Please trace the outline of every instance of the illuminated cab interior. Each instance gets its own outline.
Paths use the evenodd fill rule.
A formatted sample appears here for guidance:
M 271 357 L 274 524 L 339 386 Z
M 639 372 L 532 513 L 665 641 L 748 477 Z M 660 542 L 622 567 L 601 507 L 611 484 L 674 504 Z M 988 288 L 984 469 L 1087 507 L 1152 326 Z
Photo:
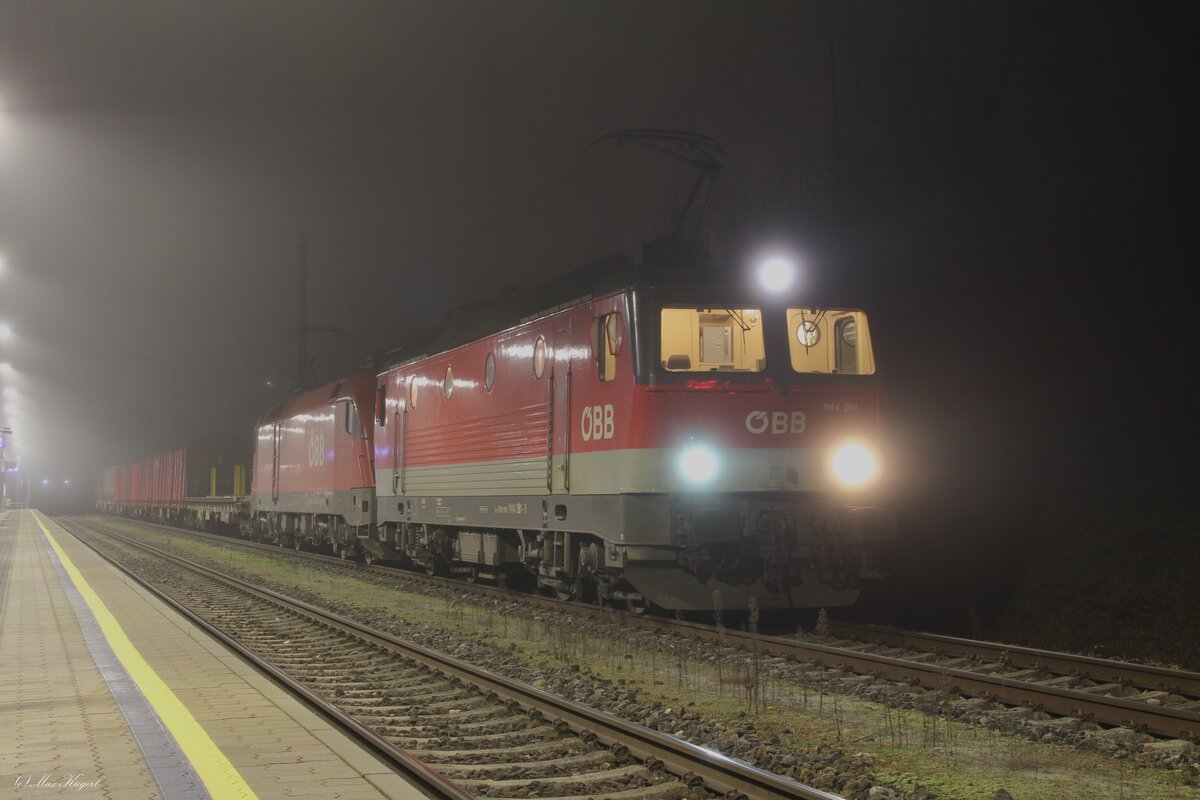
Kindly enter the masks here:
M 757 373 L 767 369 L 765 337 L 771 341 L 773 351 L 782 336 L 787 335 L 792 371 L 798 373 L 873 375 L 875 368 L 866 315 L 858 310 L 823 308 L 787 308 L 785 333 L 780 319 L 764 321 L 762 310 L 755 308 L 710 308 L 691 306 L 666 306 L 660 310 L 660 367 L 669 372 Z
M 791 366 L 796 372 L 809 373 L 868 375 L 874 374 L 875 369 L 866 316 L 862 311 L 835 309 L 789 308 L 787 314 Z
M 735 309 L 721 308 L 666 307 L 661 310 L 661 365 L 669 372 L 763 372 L 766 364 L 761 310 L 752 308 Z

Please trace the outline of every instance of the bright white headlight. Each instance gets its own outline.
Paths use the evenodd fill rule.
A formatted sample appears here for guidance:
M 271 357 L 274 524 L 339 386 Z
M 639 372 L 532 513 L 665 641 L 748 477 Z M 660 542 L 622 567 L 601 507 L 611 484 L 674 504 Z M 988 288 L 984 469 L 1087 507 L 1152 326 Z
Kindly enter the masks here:
M 878 474 L 878 462 L 874 453 L 864 445 L 856 442 L 842 445 L 835 450 L 831 462 L 832 472 L 837 481 L 847 487 L 860 487 L 872 481 Z
M 715 476 L 718 468 L 718 460 L 716 452 L 710 447 L 703 445 L 690 445 L 682 450 L 679 461 L 680 472 L 690 481 L 696 483 L 707 482 Z

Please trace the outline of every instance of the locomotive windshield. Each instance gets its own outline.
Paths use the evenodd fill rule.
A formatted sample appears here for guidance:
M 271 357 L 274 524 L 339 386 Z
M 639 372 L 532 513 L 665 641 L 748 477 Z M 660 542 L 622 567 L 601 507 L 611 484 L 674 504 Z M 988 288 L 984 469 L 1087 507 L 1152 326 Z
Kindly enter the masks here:
M 796 372 L 852 374 L 868 375 L 876 372 L 866 317 L 861 311 L 834 309 L 788 308 L 788 329 L 792 367 Z
M 761 372 L 765 367 L 765 356 L 761 310 L 754 308 L 711 308 L 690 307 L 664 307 L 661 312 L 661 347 L 660 360 L 662 367 L 669 371 Z

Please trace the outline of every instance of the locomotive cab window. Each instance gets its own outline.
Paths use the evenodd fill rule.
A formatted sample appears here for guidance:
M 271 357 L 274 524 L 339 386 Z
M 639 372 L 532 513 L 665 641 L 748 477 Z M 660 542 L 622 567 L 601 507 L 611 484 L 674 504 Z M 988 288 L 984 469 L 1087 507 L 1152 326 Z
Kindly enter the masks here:
M 381 427 L 386 425 L 387 387 L 386 383 L 378 386 L 376 392 L 376 408 L 375 412 L 376 418 L 376 424 Z
M 851 374 L 868 375 L 876 372 L 865 313 L 861 311 L 834 309 L 788 308 L 788 333 L 792 366 L 795 371 L 804 373 Z
M 342 406 L 342 411 L 344 419 L 344 431 L 353 438 L 357 439 L 362 437 L 362 430 L 358 413 L 355 405 L 352 400 L 343 400 L 338 404 Z
M 598 317 L 593 321 L 592 336 L 592 350 L 597 366 L 597 378 L 602 382 L 613 381 L 616 376 L 616 368 L 621 339 L 620 315 L 616 312 L 612 312 Z
M 754 308 L 664 307 L 661 313 L 661 339 L 660 362 L 662 367 L 671 372 L 762 372 L 765 368 L 765 354 L 761 310 Z

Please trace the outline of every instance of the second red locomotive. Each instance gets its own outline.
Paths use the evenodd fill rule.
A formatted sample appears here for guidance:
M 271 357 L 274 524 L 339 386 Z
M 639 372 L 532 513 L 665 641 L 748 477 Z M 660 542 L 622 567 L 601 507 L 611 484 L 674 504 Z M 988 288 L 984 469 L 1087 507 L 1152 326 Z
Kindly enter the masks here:
M 371 407 L 375 386 L 375 373 L 363 370 L 355 372 L 331 384 L 300 393 L 270 409 L 257 423 L 253 460 L 254 476 L 250 506 L 257 531 L 273 540 L 300 548 L 305 541 L 313 544 L 328 543 L 344 556 L 359 552 L 358 540 L 367 536 L 375 520 L 374 476 L 372 466 L 372 444 Z

